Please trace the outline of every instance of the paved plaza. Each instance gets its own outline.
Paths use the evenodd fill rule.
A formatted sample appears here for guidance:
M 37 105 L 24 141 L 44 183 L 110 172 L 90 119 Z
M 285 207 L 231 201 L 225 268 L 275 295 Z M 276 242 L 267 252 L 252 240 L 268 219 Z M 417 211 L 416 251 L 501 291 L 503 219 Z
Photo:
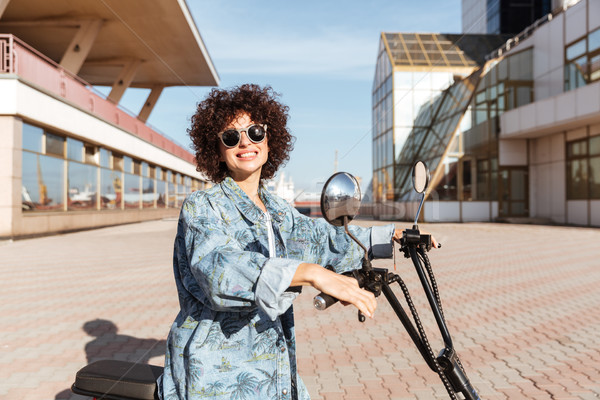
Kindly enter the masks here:
M 424 224 L 422 228 L 433 232 L 443 247 L 430 253 L 451 335 L 471 380 L 483 399 L 596 399 L 600 397 L 600 229 L 545 226 L 473 223 L 469 224 Z M 61 235 L 0 243 L 0 400 L 83 399 L 68 392 L 76 371 L 90 361 L 107 357 L 162 365 L 165 339 L 178 307 L 171 265 L 175 218 Z M 359 324 L 355 310 L 338 304 L 323 313 L 312 309 L 314 290 L 306 288 L 295 304 L 300 372 L 314 400 L 351 399 L 443 399 L 449 397 L 436 374 L 429 370 L 383 297 L 373 319 Z M 419 288 L 412 264 L 397 253 L 395 268 L 410 288 L 436 351 L 442 347 Z M 377 261 L 376 266 L 394 269 L 394 260 Z M 372 221 L 358 221 L 359 225 L 380 224 Z

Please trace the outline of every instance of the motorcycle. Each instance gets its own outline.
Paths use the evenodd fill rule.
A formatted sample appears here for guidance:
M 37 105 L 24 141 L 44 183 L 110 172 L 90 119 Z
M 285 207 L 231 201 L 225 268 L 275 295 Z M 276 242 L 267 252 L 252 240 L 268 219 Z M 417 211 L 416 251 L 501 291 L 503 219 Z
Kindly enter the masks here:
M 460 393 L 465 400 L 481 400 L 467 376 L 456 352 L 446 324 L 437 285 L 427 253 L 432 247 L 431 235 L 421 233 L 417 223 L 424 202 L 426 190 L 430 179 L 429 170 L 424 162 L 418 160 L 413 167 L 412 176 L 414 190 L 421 195 L 421 200 L 411 229 L 404 229 L 400 250 L 406 258 L 410 258 L 414 266 L 426 296 L 444 343 L 444 347 L 437 356 L 433 352 L 420 318 L 407 287 L 400 276 L 381 268 L 373 268 L 367 254 L 367 248 L 348 230 L 348 224 L 358 213 L 361 200 L 358 182 L 352 175 L 342 172 L 332 175 L 324 186 L 321 201 L 322 216 L 332 225 L 345 227 L 345 231 L 365 252 L 361 269 L 346 273 L 358 280 L 359 286 L 371 292 L 377 297 L 383 293 L 429 367 L 438 374 L 451 399 L 457 400 Z M 321 293 L 314 298 L 314 307 L 319 310 L 325 310 L 338 300 L 331 296 Z M 390 286 L 397 282 L 402 291 L 413 318 L 412 322 Z M 360 322 L 365 322 L 365 317 L 359 310 L 358 317 Z
M 345 231 L 366 253 L 362 261 L 362 268 L 345 274 L 356 278 L 360 287 L 370 291 L 377 297 L 383 294 L 400 320 L 415 345 L 430 368 L 439 375 L 451 399 L 456 400 L 459 393 L 466 400 L 479 400 L 480 398 L 468 378 L 453 345 L 445 320 L 436 281 L 427 254 L 432 247 L 431 235 L 421 233 L 417 223 L 424 201 L 430 178 L 426 164 L 419 160 L 413 167 L 412 177 L 414 190 L 422 196 L 412 228 L 404 230 L 400 250 L 413 263 L 444 342 L 444 348 L 435 356 L 407 287 L 400 276 L 381 268 L 373 268 L 367 254 L 367 248 L 348 230 L 348 225 L 357 214 L 360 207 L 361 197 L 358 181 L 352 175 L 342 172 L 334 174 L 325 184 L 321 196 L 321 211 L 324 218 L 332 225 L 344 227 Z M 101 360 L 92 363 L 79 370 L 71 389 L 73 393 L 92 397 L 96 399 L 127 400 L 153 400 L 157 398 L 156 380 L 163 372 L 163 367 L 116 360 Z M 314 299 L 314 305 L 317 310 L 324 310 L 336 303 L 337 299 L 321 292 Z M 398 283 L 403 293 L 413 319 L 411 320 L 390 286 L 394 283 Z M 359 310 L 358 317 L 360 322 L 365 322 L 365 317 Z

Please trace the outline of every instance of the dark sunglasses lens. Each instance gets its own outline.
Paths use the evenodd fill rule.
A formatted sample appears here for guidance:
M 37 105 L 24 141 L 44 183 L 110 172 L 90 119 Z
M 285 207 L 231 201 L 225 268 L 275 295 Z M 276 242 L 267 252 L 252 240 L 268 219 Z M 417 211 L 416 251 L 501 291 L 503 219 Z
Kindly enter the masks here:
M 263 141 L 265 137 L 265 131 L 263 127 L 259 125 L 253 125 L 248 128 L 247 133 L 249 139 L 253 142 L 258 143 Z
M 224 132 L 223 133 L 221 137 L 223 142 L 225 146 L 231 147 L 235 147 L 239 142 L 240 137 L 239 133 L 235 130 L 228 130 Z

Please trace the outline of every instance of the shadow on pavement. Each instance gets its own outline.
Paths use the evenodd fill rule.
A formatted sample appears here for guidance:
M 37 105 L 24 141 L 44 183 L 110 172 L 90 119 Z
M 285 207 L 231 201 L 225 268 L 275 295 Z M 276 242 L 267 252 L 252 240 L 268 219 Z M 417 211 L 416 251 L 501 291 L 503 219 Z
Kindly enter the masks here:
M 100 319 L 95 319 L 85 323 L 82 328 L 88 335 L 95 338 L 85 345 L 85 350 L 88 364 L 95 361 L 103 359 L 110 359 L 135 362 L 142 364 L 147 364 L 150 358 L 161 356 L 165 356 L 166 340 L 146 339 L 142 339 L 127 335 L 118 334 L 118 328 L 112 321 Z M 68 388 L 56 394 L 55 400 L 69 400 L 86 399 L 86 397 L 73 394 L 69 388 Z M 76 371 L 73 371 L 73 379 L 74 379 Z

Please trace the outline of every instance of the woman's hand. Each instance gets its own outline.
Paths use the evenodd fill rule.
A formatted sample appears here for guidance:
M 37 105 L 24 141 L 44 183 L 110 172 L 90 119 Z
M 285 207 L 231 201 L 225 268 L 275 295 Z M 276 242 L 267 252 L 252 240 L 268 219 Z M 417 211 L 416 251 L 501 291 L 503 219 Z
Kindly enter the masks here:
M 374 294 L 366 290 L 360 288 L 356 279 L 347 276 L 341 275 L 324 268 L 318 264 L 302 263 L 297 269 L 290 286 L 296 286 L 300 285 L 307 286 L 311 286 L 320 291 L 334 297 L 344 304 L 351 304 L 358 308 L 364 315 L 373 318 L 374 312 L 377 306 L 376 300 Z
M 403 230 L 397 229 L 395 229 L 393 237 L 393 240 L 399 243 L 402 238 L 403 234 Z M 432 247 L 433 248 L 438 248 L 438 243 L 437 241 L 433 235 L 431 235 Z M 422 231 L 420 232 L 423 234 L 429 234 L 428 232 Z

